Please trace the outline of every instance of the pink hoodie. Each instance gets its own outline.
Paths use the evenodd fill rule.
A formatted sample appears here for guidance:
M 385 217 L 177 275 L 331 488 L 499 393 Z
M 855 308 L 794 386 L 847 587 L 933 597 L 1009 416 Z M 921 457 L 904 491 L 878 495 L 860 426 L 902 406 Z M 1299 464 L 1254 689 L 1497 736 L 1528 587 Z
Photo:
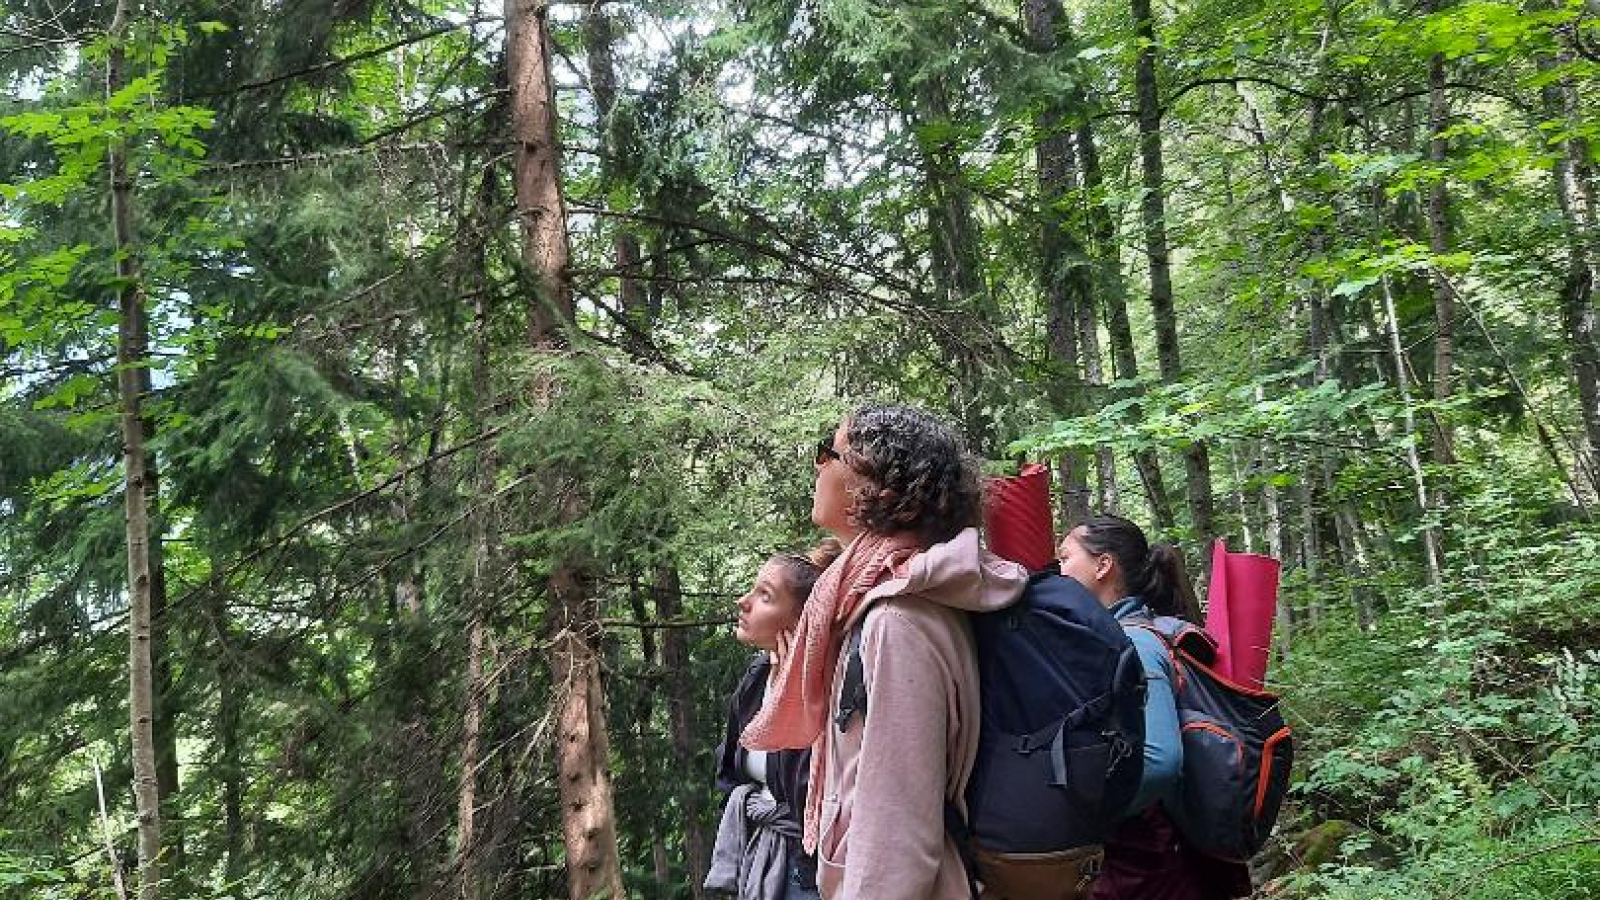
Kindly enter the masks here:
M 863 623 L 861 649 L 868 695 L 866 720 L 857 717 L 843 734 L 831 721 L 826 728 L 824 773 L 823 796 L 817 856 L 819 889 L 826 900 L 969 900 L 970 891 L 960 854 L 944 828 L 944 803 L 951 799 L 965 815 L 964 793 L 976 755 L 979 721 L 978 673 L 971 629 L 964 612 L 998 610 L 1015 602 L 1026 583 L 1027 571 L 980 548 L 975 528 L 915 556 L 905 577 L 882 582 L 868 594 L 856 618 Z M 841 652 L 834 676 L 835 710 L 849 653 Z

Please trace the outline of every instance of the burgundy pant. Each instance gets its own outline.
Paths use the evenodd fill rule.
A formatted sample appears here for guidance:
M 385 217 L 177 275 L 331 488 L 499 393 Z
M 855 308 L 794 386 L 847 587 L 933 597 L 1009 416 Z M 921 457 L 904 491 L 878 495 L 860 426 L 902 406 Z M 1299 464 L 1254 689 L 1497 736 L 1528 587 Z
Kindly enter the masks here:
M 1251 889 L 1248 871 L 1244 865 L 1207 857 L 1186 847 L 1174 826 L 1158 805 L 1124 822 L 1106 843 L 1103 869 L 1093 888 L 1090 900 L 1229 900 L 1250 895 Z

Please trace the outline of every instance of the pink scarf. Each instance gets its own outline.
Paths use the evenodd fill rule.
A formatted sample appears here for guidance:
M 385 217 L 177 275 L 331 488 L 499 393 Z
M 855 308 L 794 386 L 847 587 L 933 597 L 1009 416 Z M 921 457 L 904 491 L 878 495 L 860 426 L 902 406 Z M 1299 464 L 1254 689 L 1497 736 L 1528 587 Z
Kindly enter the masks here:
M 741 744 L 753 750 L 811 749 L 810 789 L 803 818 L 803 845 L 809 853 L 815 851 L 824 785 L 825 728 L 830 719 L 834 672 L 847 629 L 871 588 L 904 572 L 906 563 L 922 549 L 908 536 L 865 533 L 856 538 L 819 578 L 803 608 L 790 652 L 775 665 L 763 705 L 741 734 Z

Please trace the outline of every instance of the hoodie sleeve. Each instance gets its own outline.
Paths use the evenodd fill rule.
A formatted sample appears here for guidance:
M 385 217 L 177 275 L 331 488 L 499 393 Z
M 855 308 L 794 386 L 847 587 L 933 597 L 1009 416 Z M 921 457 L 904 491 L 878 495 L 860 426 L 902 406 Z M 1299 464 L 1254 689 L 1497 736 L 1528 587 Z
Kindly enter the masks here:
M 952 672 L 923 627 L 888 604 L 867 620 L 863 633 L 862 658 L 868 694 L 849 830 L 849 858 L 840 895 L 831 900 L 923 900 L 933 894 L 944 853 L 944 812 L 948 759 L 948 725 L 954 704 Z
M 1172 660 L 1165 642 L 1157 635 L 1143 628 L 1127 628 L 1127 632 L 1138 653 L 1146 676 L 1147 690 L 1145 719 L 1144 770 L 1133 805 L 1135 811 L 1142 810 L 1168 794 L 1175 786 L 1181 769 L 1183 753 L 1179 719 L 1176 707 Z

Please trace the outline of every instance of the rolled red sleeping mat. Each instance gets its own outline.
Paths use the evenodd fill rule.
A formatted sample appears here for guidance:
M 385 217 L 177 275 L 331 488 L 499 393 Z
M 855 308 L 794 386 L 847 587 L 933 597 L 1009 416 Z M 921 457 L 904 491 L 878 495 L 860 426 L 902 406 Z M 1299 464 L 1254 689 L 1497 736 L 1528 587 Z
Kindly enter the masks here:
M 983 518 L 987 547 L 995 554 L 1023 565 L 1031 571 L 1037 571 L 1053 565 L 1056 557 L 1050 494 L 1050 469 L 1042 464 L 1025 464 L 1016 476 L 989 477 L 985 481 Z

